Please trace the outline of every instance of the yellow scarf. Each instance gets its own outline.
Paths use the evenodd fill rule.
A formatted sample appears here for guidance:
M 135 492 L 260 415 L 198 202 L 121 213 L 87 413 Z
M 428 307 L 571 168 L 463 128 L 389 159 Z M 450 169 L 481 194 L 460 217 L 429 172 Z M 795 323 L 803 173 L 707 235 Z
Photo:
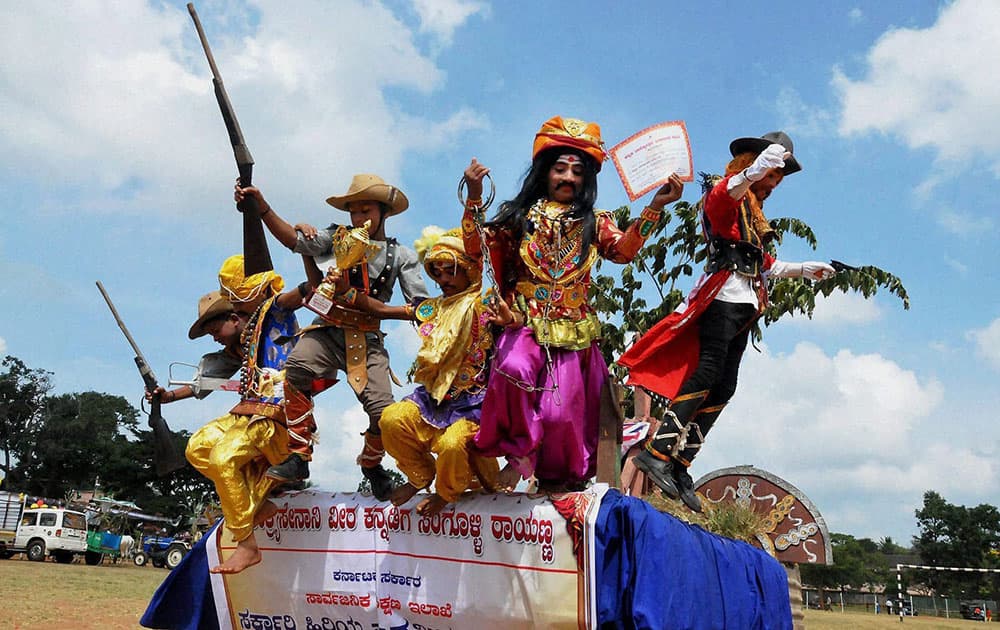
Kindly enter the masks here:
M 412 378 L 424 387 L 439 404 L 451 388 L 456 376 L 463 365 L 474 340 L 471 339 L 474 318 L 478 317 L 482 300 L 480 293 L 481 284 L 477 282 L 461 293 L 450 297 L 437 297 L 426 300 L 419 305 L 417 311 L 423 343 L 416 357 L 417 367 Z M 421 317 L 421 311 L 427 314 L 426 320 Z M 428 323 L 433 327 L 424 329 Z

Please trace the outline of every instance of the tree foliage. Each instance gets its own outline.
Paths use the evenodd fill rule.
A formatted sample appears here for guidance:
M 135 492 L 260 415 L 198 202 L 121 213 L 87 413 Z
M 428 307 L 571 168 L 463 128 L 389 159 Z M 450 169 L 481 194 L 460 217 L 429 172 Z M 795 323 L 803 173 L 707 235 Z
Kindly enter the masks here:
M 634 340 L 670 313 L 683 301 L 685 293 L 694 283 L 686 279 L 700 273 L 707 255 L 700 224 L 701 205 L 682 201 L 665 211 L 646 242 L 633 261 L 620 268 L 620 278 L 601 274 L 600 260 L 591 285 L 591 303 L 602 318 L 602 351 L 615 379 L 624 380 L 625 369 L 612 363 Z M 816 294 L 827 296 L 836 291 L 847 292 L 856 291 L 869 298 L 882 289 L 897 297 L 905 309 L 909 309 L 909 298 L 900 278 L 873 265 L 839 271 L 834 278 L 820 281 L 793 278 L 773 279 L 769 287 L 770 303 L 753 331 L 755 341 L 761 338 L 760 322 L 766 327 L 785 316 L 804 315 L 810 318 L 815 308 Z M 777 243 L 789 235 L 802 239 L 815 250 L 818 241 L 811 228 L 801 220 L 793 218 L 777 218 L 770 221 Z M 619 227 L 624 230 L 631 221 L 629 207 L 623 206 L 612 212 Z M 703 189 L 707 189 L 716 176 L 700 173 Z
M 138 410 L 122 397 L 96 392 L 71 393 L 49 396 L 51 374 L 41 370 L 32 370 L 17 358 L 8 356 L 3 363 L 5 371 L 0 376 L 0 432 L 9 474 L 4 484 L 11 489 L 50 498 L 73 496 L 78 492 L 99 489 L 103 495 L 137 503 L 145 511 L 175 518 L 194 511 L 199 505 L 216 500 L 213 484 L 189 466 L 161 479 L 154 474 L 152 431 L 146 428 Z M 182 432 L 174 435 L 178 452 L 184 452 L 189 434 Z
M 970 507 L 949 504 L 938 492 L 929 491 L 924 494 L 924 505 L 915 512 L 919 533 L 914 538 L 914 547 L 926 565 L 946 567 L 1000 568 L 1000 511 L 994 506 L 986 504 Z M 994 574 L 936 571 L 921 573 L 922 579 L 939 591 L 957 597 L 995 597 L 1000 589 L 1000 582 Z
M 882 586 L 892 581 L 888 562 L 876 543 L 867 538 L 857 539 L 847 534 L 831 533 L 831 546 L 835 563 L 831 565 L 800 564 L 802 582 L 823 589 L 839 590 L 850 587 L 856 588 Z
M 8 476 L 7 483 L 16 482 L 17 478 L 12 469 L 12 459 L 17 459 L 18 454 L 29 450 L 32 441 L 31 437 L 43 418 L 45 398 L 51 388 L 51 373 L 38 369 L 29 369 L 19 358 L 7 355 L 2 362 L 3 371 L 0 375 L 0 449 L 3 453 L 3 467 Z

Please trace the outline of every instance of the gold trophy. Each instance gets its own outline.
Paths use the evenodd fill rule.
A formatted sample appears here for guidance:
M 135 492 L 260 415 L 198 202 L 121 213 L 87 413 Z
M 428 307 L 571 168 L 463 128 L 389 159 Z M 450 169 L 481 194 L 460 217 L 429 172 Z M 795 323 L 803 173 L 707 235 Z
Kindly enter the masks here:
M 332 236 L 332 252 L 334 256 L 334 264 L 328 269 L 326 277 L 306 302 L 306 307 L 315 312 L 324 318 L 329 319 L 330 312 L 337 306 L 337 295 L 336 280 L 343 273 L 360 264 L 366 263 L 368 255 L 377 251 L 377 246 L 371 243 L 369 233 L 371 221 L 367 220 L 362 226 L 354 228 L 339 226 Z

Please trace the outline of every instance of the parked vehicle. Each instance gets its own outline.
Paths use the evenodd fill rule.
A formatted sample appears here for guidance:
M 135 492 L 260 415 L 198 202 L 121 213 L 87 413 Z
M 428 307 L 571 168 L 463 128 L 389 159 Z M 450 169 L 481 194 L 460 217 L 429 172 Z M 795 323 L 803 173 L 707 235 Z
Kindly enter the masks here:
M 76 554 L 84 554 L 87 550 L 87 535 L 88 531 L 86 517 L 83 513 L 62 508 L 36 507 L 25 507 L 25 498 L 8 492 L 0 492 L 0 558 L 9 558 L 15 553 L 24 552 L 29 560 L 42 561 L 48 556 L 52 556 L 58 563 L 70 563 Z M 11 537 L 11 523 L 16 523 Z
M 985 621 L 986 617 L 986 612 L 982 601 L 962 601 L 960 604 L 960 608 L 959 612 L 963 619 L 970 619 L 974 620 Z
M 85 556 L 86 565 L 95 565 L 100 564 L 105 554 L 113 559 L 117 559 L 120 554 L 122 536 L 110 532 L 92 531 L 87 534 L 87 550 Z
M 157 535 L 143 536 L 142 547 L 133 557 L 133 561 L 136 566 L 143 566 L 150 562 L 156 567 L 165 567 L 172 570 L 178 566 L 183 558 L 190 549 L 190 543 L 175 538 Z

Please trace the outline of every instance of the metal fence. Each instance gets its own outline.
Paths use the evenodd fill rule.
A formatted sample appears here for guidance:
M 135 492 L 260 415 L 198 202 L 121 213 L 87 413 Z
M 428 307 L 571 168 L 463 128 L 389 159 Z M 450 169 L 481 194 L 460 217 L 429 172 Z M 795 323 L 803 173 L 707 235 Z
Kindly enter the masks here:
M 802 600 L 805 607 L 815 609 L 826 609 L 829 603 L 830 610 L 837 611 L 848 609 L 855 611 L 862 610 L 875 614 L 887 614 L 898 615 L 899 611 L 897 597 L 894 593 L 876 593 L 857 591 L 838 591 L 826 590 L 821 592 L 814 588 L 802 588 Z M 976 619 L 986 621 L 997 609 L 997 602 L 993 600 L 968 598 L 963 599 L 916 595 L 904 595 L 904 614 L 909 615 L 915 612 L 917 616 Z

